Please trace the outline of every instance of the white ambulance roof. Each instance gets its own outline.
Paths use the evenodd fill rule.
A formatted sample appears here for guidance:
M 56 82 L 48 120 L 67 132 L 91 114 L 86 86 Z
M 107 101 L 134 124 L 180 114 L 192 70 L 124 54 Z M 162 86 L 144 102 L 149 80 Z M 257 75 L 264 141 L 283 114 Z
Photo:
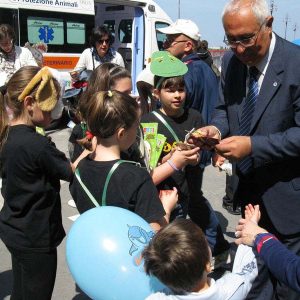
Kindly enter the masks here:
M 71 13 L 85 14 L 90 15 L 94 15 L 94 0 L 86 0 L 82 1 L 74 0 L 18 0 L 20 1 L 12 0 L 1 0 L 1 5 L 0 3 L 1 8 L 10 8 L 14 9 L 19 8 L 37 10 L 62 12 Z

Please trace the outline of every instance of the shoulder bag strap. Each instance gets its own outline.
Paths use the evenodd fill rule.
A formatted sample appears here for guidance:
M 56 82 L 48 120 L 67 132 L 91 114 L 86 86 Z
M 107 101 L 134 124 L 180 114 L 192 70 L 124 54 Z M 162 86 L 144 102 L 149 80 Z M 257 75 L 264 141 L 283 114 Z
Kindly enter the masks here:
M 178 142 L 180 141 L 174 130 L 172 128 L 167 122 L 160 114 L 155 111 L 152 111 L 152 115 L 153 113 L 163 124 L 169 131 L 172 135 L 177 143 Z

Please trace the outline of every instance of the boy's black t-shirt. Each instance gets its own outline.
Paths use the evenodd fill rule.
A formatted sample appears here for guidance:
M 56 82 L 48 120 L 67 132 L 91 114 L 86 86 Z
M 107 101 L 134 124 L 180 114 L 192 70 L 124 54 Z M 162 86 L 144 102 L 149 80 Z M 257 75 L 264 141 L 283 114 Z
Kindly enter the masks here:
M 1 171 L 2 183 L 1 193 L 4 199 L 4 205 L 0 213 L 0 235 L 4 243 L 9 247 L 17 249 L 39 251 L 47 251 L 58 246 L 64 237 L 65 233 L 62 224 L 60 194 L 60 179 L 69 181 L 73 175 L 70 164 L 64 153 L 58 150 L 52 142 L 47 138 L 35 132 L 35 128 L 24 125 L 10 126 L 8 138 L 2 150 L 0 159 L 2 167 Z
M 165 214 L 164 210 L 156 189 L 148 172 L 142 168 L 130 163 L 121 163 L 114 172 L 110 180 L 107 190 L 107 194 L 106 201 L 107 205 L 115 206 L 131 210 L 139 215 L 149 223 L 160 220 Z M 94 161 L 88 157 L 80 161 L 78 165 L 80 173 L 80 177 L 82 181 L 100 205 L 104 186 L 109 171 L 117 160 L 111 161 Z M 95 207 L 90 199 L 75 176 L 70 185 L 70 191 L 80 213 Z
M 181 170 L 176 172 L 157 186 L 158 189 L 161 190 L 171 189 L 175 186 L 178 190 L 179 198 L 179 203 L 181 204 L 183 211 L 183 215 L 186 216 L 188 207 L 188 203 L 190 196 L 189 185 L 200 185 L 200 179 L 196 176 L 187 176 L 187 173 L 192 174 L 194 173 L 197 174 L 200 172 L 194 172 L 195 168 L 199 169 L 199 166 L 194 167 L 190 166 L 186 166 L 186 167 L 183 171 Z M 174 118 L 165 115 L 159 110 L 155 111 L 160 114 L 174 131 L 179 139 L 179 140 L 183 142 L 187 132 L 194 128 L 199 128 L 205 125 L 200 113 L 193 109 L 185 109 L 184 113 L 180 117 Z M 176 141 L 174 137 L 171 133 L 166 127 L 152 112 L 143 116 L 141 122 L 144 123 L 151 123 L 153 122 L 158 123 L 158 133 L 165 135 L 167 139 L 164 146 L 163 151 L 161 155 L 160 160 L 171 151 L 174 146 L 176 145 Z M 189 183 L 187 180 L 188 177 Z

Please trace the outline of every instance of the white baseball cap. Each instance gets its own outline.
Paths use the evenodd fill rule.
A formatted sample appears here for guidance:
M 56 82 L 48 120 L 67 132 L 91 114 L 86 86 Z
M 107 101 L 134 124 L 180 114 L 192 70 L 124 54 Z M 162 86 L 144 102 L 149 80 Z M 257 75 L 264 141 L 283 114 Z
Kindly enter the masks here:
M 183 34 L 187 36 L 193 40 L 198 41 L 200 40 L 200 34 L 198 26 L 192 21 L 191 20 L 183 19 L 179 19 L 167 27 L 157 29 L 159 32 L 170 35 L 179 34 Z
M 151 71 L 150 69 L 150 65 L 149 65 L 139 73 L 137 77 L 136 82 L 143 81 L 148 83 L 153 86 L 154 86 L 154 75 Z

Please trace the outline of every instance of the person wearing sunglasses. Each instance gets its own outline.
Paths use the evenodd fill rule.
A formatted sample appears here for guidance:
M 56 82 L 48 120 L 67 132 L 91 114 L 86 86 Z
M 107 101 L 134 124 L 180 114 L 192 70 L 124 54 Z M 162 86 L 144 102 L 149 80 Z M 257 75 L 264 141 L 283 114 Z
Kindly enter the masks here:
M 6 84 L 8 81 L 17 70 L 24 66 L 28 66 L 29 65 L 33 66 L 37 66 L 37 63 L 34 58 L 31 52 L 27 48 L 21 47 L 15 45 L 16 38 L 15 33 L 12 27 L 8 24 L 1 24 L 0 27 L 0 87 Z
M 241 202 L 242 213 L 246 204 L 259 205 L 261 212 L 261 219 L 259 225 L 276 236 L 287 248 L 297 255 L 300 255 L 300 171 L 300 48 L 276 35 L 272 29 L 273 18 L 271 14 L 266 0 L 231 0 L 225 6 L 222 19 L 225 32 L 224 42 L 232 49 L 223 58 L 219 100 L 210 126 L 201 129 L 209 137 L 214 137 L 220 139 L 220 143 L 214 149 L 222 156 L 235 162 L 234 169 L 239 178 L 234 197 L 235 203 Z M 299 299 L 299 295 L 276 279 L 271 277 L 269 272 L 263 264 L 259 262 L 259 275 L 247 299 L 285 299 L 290 300 Z
M 92 71 L 100 65 L 106 62 L 109 62 L 125 67 L 124 61 L 120 53 L 117 52 L 112 46 L 114 41 L 114 37 L 105 25 L 97 27 L 93 28 L 92 32 L 90 36 L 90 48 L 85 49 L 81 55 L 77 64 L 73 71 L 70 73 L 73 79 L 76 79 L 81 71 L 86 70 Z

